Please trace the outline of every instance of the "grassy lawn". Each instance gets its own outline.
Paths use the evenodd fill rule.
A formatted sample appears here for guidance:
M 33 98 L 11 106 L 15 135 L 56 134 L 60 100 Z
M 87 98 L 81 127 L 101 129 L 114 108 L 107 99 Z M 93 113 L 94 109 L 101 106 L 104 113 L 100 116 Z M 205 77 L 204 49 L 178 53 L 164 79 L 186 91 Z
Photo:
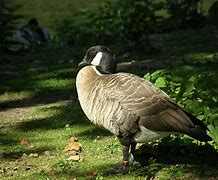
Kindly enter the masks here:
M 75 78 L 78 70 L 77 63 L 81 60 L 84 53 L 84 48 L 80 47 L 67 47 L 63 49 L 54 48 L 45 46 L 37 48 L 31 52 L 20 54 L 2 55 L 0 61 L 1 61 L 0 72 L 1 77 L 0 88 L 0 179 L 97 179 L 143 179 L 147 178 L 164 179 L 214 179 L 218 178 L 218 154 L 212 143 L 210 144 L 201 143 L 185 136 L 172 136 L 148 145 L 142 145 L 138 147 L 135 164 L 130 168 L 129 174 L 124 175 L 118 175 L 113 173 L 112 168 L 120 164 L 122 159 L 121 150 L 119 143 L 116 138 L 106 131 L 95 126 L 89 122 L 83 113 L 78 103 L 75 85 Z M 140 54 L 134 60 L 154 59 L 163 62 L 169 62 L 178 66 L 182 67 L 186 64 L 193 68 L 187 68 L 187 74 L 191 77 L 195 72 L 208 71 L 217 77 L 217 63 L 209 63 L 214 57 L 214 53 L 217 53 L 218 41 L 217 32 L 210 29 L 209 30 L 189 31 L 183 31 L 170 34 L 160 35 L 151 37 L 156 47 L 161 49 L 161 53 L 150 55 Z M 69 155 L 64 150 L 65 146 L 69 145 L 71 136 L 76 136 L 82 147 L 80 162 L 74 161 L 68 161 Z M 151 69 L 129 69 L 128 72 L 133 72 L 141 76 L 147 73 Z M 208 84 L 212 84 L 216 90 L 213 95 L 217 98 L 217 89 L 218 85 L 215 78 L 211 78 Z M 216 103 L 210 106 L 214 114 L 218 114 Z M 204 104 L 210 104 L 212 96 L 202 100 Z M 176 72 L 177 66 L 170 69 Z

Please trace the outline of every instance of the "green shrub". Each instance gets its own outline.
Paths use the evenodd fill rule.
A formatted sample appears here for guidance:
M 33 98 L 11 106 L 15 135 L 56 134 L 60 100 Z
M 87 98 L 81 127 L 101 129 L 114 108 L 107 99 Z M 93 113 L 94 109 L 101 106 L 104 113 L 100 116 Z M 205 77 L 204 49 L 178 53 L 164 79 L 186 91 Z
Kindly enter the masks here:
M 160 21 L 163 19 L 160 17 L 155 15 L 155 12 L 159 10 L 163 7 L 164 3 L 158 3 L 154 1 L 150 0 L 145 1 L 141 0 L 120 0 L 115 3 L 108 3 L 103 6 L 99 7 L 97 13 L 94 11 L 88 11 L 87 14 L 90 20 L 91 25 L 94 27 L 93 31 L 97 33 L 97 37 L 101 39 L 106 36 L 110 38 L 111 37 L 115 37 L 122 41 L 125 40 L 130 40 L 135 41 L 139 39 L 143 36 L 149 33 L 154 33 L 156 30 L 156 24 Z
M 208 125 L 209 132 L 209 136 L 211 136 L 215 143 L 214 143 L 217 150 L 218 148 L 218 122 L 216 122 L 213 124 Z
M 182 27 L 202 27 L 204 24 L 204 17 L 196 10 L 196 3 L 190 5 L 186 0 L 179 1 L 169 0 L 158 1 L 148 0 L 118 0 L 116 1 L 104 3 L 95 9 L 86 9 L 81 12 L 85 20 L 65 20 L 59 23 L 58 25 L 56 37 L 65 43 L 70 44 L 107 44 L 120 43 L 118 42 L 125 43 L 136 42 L 150 34 L 160 33 L 168 31 L 172 31 Z M 167 11 L 168 16 L 158 16 L 157 14 L 163 10 Z
M 155 12 L 159 10 L 163 7 L 163 3 L 157 3 L 151 0 L 146 1 L 140 0 L 120 0 L 113 3 L 105 3 L 96 9 L 87 9 L 81 12 L 86 17 L 87 21 L 79 21 L 65 20 L 60 23 L 59 22 L 56 36 L 58 39 L 70 44 L 81 43 L 95 43 L 110 44 L 114 42 L 136 41 L 145 35 L 156 32 L 157 23 L 162 20 L 162 17 L 156 16 Z
M 218 117 L 218 112 L 216 106 L 218 99 L 218 93 L 216 89 L 218 85 L 216 78 L 218 74 L 214 71 L 204 71 L 200 69 L 193 72 L 193 69 L 189 69 L 185 66 L 176 68 L 172 71 L 169 69 L 158 70 L 152 73 L 148 73 L 143 77 L 152 82 L 158 87 L 165 91 L 174 101 L 182 106 L 187 110 L 194 114 L 195 116 L 209 124 L 216 121 Z
M 185 66 L 181 66 L 183 67 L 174 68 L 173 71 L 170 69 L 157 70 L 152 73 L 147 73 L 144 78 L 154 83 L 158 87 L 165 91 L 176 103 L 183 107 L 205 123 L 210 124 L 208 127 L 209 131 L 209 135 L 213 138 L 215 146 L 216 148 L 218 145 L 218 111 L 217 107 L 218 97 L 218 93 L 217 89 L 218 85 L 216 78 L 218 74 L 215 68 L 202 69 L 202 68 L 192 70 L 192 68 Z

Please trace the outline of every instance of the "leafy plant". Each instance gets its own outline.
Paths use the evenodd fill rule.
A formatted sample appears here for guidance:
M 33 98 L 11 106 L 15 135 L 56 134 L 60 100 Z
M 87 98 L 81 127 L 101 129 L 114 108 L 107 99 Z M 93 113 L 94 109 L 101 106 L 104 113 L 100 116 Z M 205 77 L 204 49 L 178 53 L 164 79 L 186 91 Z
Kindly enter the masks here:
M 156 15 L 155 12 L 163 8 L 163 3 L 150 0 L 145 1 L 141 0 L 121 0 L 114 3 L 108 3 L 100 7 L 97 12 L 91 11 L 87 11 L 87 14 L 90 19 L 91 24 L 95 27 L 95 33 L 97 29 L 97 36 L 100 38 L 104 38 L 104 36 L 112 37 L 116 37 L 121 40 L 133 40 L 135 41 L 147 34 L 155 32 L 157 22 L 163 18 Z
M 215 142 L 216 144 L 215 145 L 217 149 L 218 147 L 218 122 L 215 122 L 213 126 L 213 124 L 208 125 L 209 132 L 209 136 L 211 136 Z
M 120 42 L 127 41 L 136 41 L 149 33 L 153 33 L 156 32 L 158 22 L 164 18 L 156 15 L 156 11 L 160 10 L 164 4 L 160 2 L 156 2 L 151 0 L 146 1 L 142 0 L 120 0 L 112 3 L 108 2 L 100 6 L 96 9 L 87 9 L 80 12 L 86 17 L 87 21 L 77 21 L 65 20 L 58 25 L 57 33 L 56 36 L 60 39 L 70 44 L 79 43 L 86 41 L 86 44 L 90 42 L 93 43 L 99 43 L 110 44 L 115 40 Z
M 65 20 L 59 23 L 58 25 L 56 37 L 60 40 L 67 44 L 101 44 L 113 44 L 114 41 L 123 43 L 124 42 L 130 43 L 139 41 L 149 34 L 152 34 L 176 30 L 182 27 L 203 27 L 204 23 L 204 16 L 197 9 L 196 2 L 192 4 L 185 0 L 179 1 L 170 0 L 158 1 L 146 0 L 148 1 L 140 0 L 121 0 L 117 1 L 109 2 L 103 4 L 95 9 L 84 9 L 81 11 L 81 15 L 85 20 Z M 163 11 L 167 11 L 167 16 L 161 16 L 156 13 Z
M 191 112 L 195 114 L 195 116 L 209 124 L 216 121 L 218 113 L 216 108 L 217 98 L 217 92 L 215 87 L 218 87 L 217 82 L 215 78 L 216 77 L 216 73 L 212 71 L 207 71 L 201 72 L 201 69 L 194 70 L 198 72 L 193 73 L 193 69 L 186 66 L 182 66 L 174 69 L 174 72 L 169 69 L 158 70 L 152 73 L 148 73 L 143 77 L 152 82 L 158 87 L 165 91 L 173 100 L 186 109 Z

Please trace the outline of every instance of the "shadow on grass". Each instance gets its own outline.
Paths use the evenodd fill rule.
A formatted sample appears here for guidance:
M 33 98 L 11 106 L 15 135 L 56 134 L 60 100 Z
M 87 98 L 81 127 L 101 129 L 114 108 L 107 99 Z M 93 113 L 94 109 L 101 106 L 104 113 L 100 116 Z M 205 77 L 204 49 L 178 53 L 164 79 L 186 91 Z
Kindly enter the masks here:
M 79 102 L 75 100 L 71 101 L 68 101 L 68 103 L 59 105 L 59 104 L 52 106 L 42 108 L 37 112 L 36 110 L 36 114 L 35 117 L 34 117 L 29 120 L 19 123 L 16 127 L 24 131 L 29 131 L 37 129 L 45 129 L 43 130 L 50 129 L 56 129 L 65 127 L 66 124 L 73 125 L 71 126 L 80 124 L 81 125 L 85 125 L 89 124 L 89 122 L 86 118 L 81 109 L 79 105 Z M 41 114 L 45 114 L 45 117 L 42 117 Z M 37 117 L 37 114 L 39 114 L 39 117 Z
M 79 137 L 87 137 L 89 139 L 96 139 L 99 135 L 100 137 L 109 136 L 113 136 L 112 133 L 111 133 L 108 131 L 100 127 L 94 126 L 93 128 L 86 130 L 78 134 Z
M 17 139 L 15 139 L 17 138 L 12 135 L 7 134 L 3 133 L 0 133 L 0 147 L 2 145 L 6 146 L 11 144 L 18 143 L 19 140 Z
M 158 162 L 166 164 L 176 164 L 180 163 L 197 164 L 218 165 L 218 153 L 214 148 L 212 145 L 206 143 L 202 144 L 199 144 L 193 143 L 193 140 L 188 138 L 184 139 L 184 140 L 178 137 L 175 138 L 167 137 L 163 139 L 162 139 L 160 143 L 156 145 L 152 146 L 149 146 L 143 145 L 138 149 L 136 153 L 136 157 L 141 157 L 137 160 L 143 165 L 144 161 L 146 164 L 146 160 L 152 156 L 152 157 L 156 158 Z M 146 159 L 142 159 L 142 157 L 145 157 Z
M 26 73 L 25 77 L 21 77 L 17 79 L 14 79 L 9 77 L 2 80 L 0 88 L 0 92 L 5 93 L 10 95 L 11 94 L 19 97 L 19 93 L 26 92 L 32 93 L 28 96 L 20 99 L 15 100 L 11 98 L 7 100 L 0 101 L 0 110 L 2 111 L 7 110 L 13 108 L 18 108 L 31 107 L 40 104 L 46 104 L 55 102 L 63 100 L 75 98 L 77 97 L 75 83 L 75 79 L 77 70 L 70 68 L 66 69 L 59 66 L 59 69 L 55 71 L 56 70 L 43 73 L 37 72 L 36 74 Z
M 187 138 L 188 139 L 182 139 L 178 137 L 175 138 L 167 137 L 162 139 L 160 143 L 156 145 L 151 146 L 143 145 L 136 151 L 135 160 L 139 165 L 133 166 L 133 169 L 139 174 L 145 173 L 151 177 L 155 177 L 158 172 L 165 168 L 168 168 L 168 174 L 171 174 L 172 178 L 175 175 L 176 171 L 180 171 L 184 173 L 191 173 L 198 177 L 204 178 L 209 177 L 218 177 L 218 153 L 211 144 L 199 144 L 193 143 L 191 139 Z M 141 169 L 144 168 L 144 171 Z
M 2 152 L 1 155 L 1 159 L 4 160 L 9 160 L 20 159 L 22 158 L 25 153 L 27 156 L 31 154 L 35 154 L 35 153 L 39 156 L 45 154 L 46 151 L 50 151 L 54 149 L 51 147 L 47 147 L 33 148 L 29 148 L 21 147 L 18 149 L 13 151 L 7 150 L 4 151 L 6 152 Z M 26 158 L 25 156 L 24 158 Z
M 43 173 L 43 177 L 50 177 L 48 178 L 54 177 L 70 179 L 76 178 L 87 179 L 98 179 L 99 176 L 99 179 L 103 179 L 103 177 L 108 177 L 112 175 L 117 175 L 114 173 L 110 173 L 113 171 L 112 168 L 115 165 L 107 163 L 106 165 L 102 165 L 93 167 L 90 167 L 90 169 L 81 169 L 80 167 L 80 163 L 76 162 L 60 162 L 54 165 L 53 164 L 53 169 L 51 172 L 47 173 Z
M 77 132 L 77 136 L 83 137 L 87 137 L 93 139 L 94 139 L 98 136 L 108 136 L 112 135 L 111 133 L 102 128 L 98 127 L 94 125 L 88 120 L 80 107 L 79 102 L 76 100 L 72 101 L 68 101 L 70 102 L 67 104 L 54 106 L 52 107 L 46 107 L 39 110 L 39 114 L 47 113 L 49 117 L 42 118 L 42 117 L 37 118 L 37 117 L 20 123 L 15 127 L 24 131 L 30 131 L 38 129 L 46 130 L 53 129 L 57 129 L 66 127 L 66 125 L 68 125 L 72 128 L 74 128 L 74 126 L 81 125 L 82 127 L 86 127 L 78 133 Z
M 9 94 L 9 100 L 0 101 L 0 111 L 8 110 L 14 108 L 22 108 L 35 106 L 41 104 L 46 104 L 60 101 L 61 100 L 72 99 L 72 97 L 76 98 L 75 78 L 78 70 L 77 66 L 77 62 L 69 63 L 70 58 L 74 58 L 73 57 L 72 53 L 62 53 L 66 51 L 58 49 L 55 53 L 50 53 L 54 50 L 51 48 L 47 48 L 46 50 L 40 49 L 36 50 L 35 52 L 31 52 L 25 55 L 24 57 L 19 55 L 14 56 L 7 55 L 6 58 L 10 59 L 10 62 L 3 61 L 2 64 L 0 75 L 2 79 L 0 83 L 0 95 Z M 14 100 L 14 99 L 10 98 L 10 94 L 19 94 L 14 97 L 16 98 L 21 92 L 31 92 L 31 96 L 21 99 Z
M 26 108 L 33 107 L 39 105 L 44 105 L 52 103 L 55 103 L 61 101 L 68 100 L 72 99 L 72 98 L 69 93 L 69 91 L 67 91 L 64 95 L 64 90 L 59 90 L 61 91 L 47 91 L 43 93 L 35 95 L 34 96 L 30 98 L 26 98 L 19 100 L 13 100 L 5 101 L 0 103 L 0 111 L 5 111 L 10 109 L 19 108 Z

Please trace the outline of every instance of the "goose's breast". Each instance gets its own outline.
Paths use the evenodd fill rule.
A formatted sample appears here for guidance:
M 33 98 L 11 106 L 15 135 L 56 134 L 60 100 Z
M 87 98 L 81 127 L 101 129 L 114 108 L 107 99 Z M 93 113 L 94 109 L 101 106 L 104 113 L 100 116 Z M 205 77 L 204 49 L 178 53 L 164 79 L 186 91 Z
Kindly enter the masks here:
M 91 81 L 90 77 L 79 73 L 77 77 L 76 84 L 79 102 L 84 112 L 90 121 L 97 125 L 102 126 L 107 129 L 114 134 L 117 134 L 118 128 L 117 130 L 114 126 L 114 117 L 120 116 L 119 115 L 119 109 L 120 111 L 119 103 L 116 101 L 109 100 L 104 94 L 105 94 L 101 84 L 102 83 L 100 79 L 95 79 L 94 77 Z
M 117 134 L 118 128 L 117 130 L 114 126 L 114 117 L 118 115 L 120 110 L 119 104 L 115 101 L 113 102 L 107 99 L 103 94 L 103 93 L 100 88 L 97 88 L 97 86 L 93 86 L 90 90 L 88 94 L 87 91 L 80 91 L 78 94 L 79 100 L 82 108 L 84 112 L 90 121 L 97 125 L 102 126 L 106 129 L 107 129 L 114 134 Z

